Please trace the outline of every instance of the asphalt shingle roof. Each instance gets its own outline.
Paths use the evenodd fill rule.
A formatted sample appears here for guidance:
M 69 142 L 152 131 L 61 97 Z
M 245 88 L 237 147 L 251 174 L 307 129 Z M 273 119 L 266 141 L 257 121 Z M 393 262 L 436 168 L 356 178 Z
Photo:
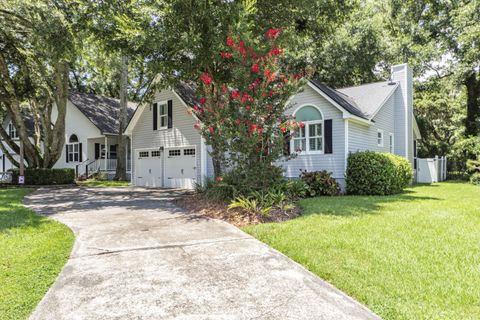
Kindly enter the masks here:
M 330 98 L 350 113 L 354 115 L 358 116 L 362 118 L 368 119 L 366 115 L 364 114 L 356 103 L 351 98 L 344 94 L 327 86 L 324 84 L 316 80 L 309 81 L 316 87 L 324 93 Z
M 192 84 L 188 84 L 184 82 L 179 82 L 175 87 L 175 91 L 180 97 L 188 106 L 193 107 L 194 105 L 199 103 L 199 102 L 196 96 L 196 90 L 194 85 Z
M 73 103 L 103 134 L 107 133 L 112 134 L 118 134 L 118 129 L 119 125 L 118 118 L 118 114 L 120 107 L 120 101 L 113 98 L 84 93 L 72 92 L 69 96 L 69 101 Z M 136 103 L 129 102 L 127 108 L 127 123 L 133 115 L 137 106 Z
M 386 100 L 398 86 L 398 83 L 392 82 L 383 81 L 381 82 L 372 83 L 351 87 L 337 89 L 337 91 L 348 96 L 352 100 L 353 100 L 361 112 L 369 118 L 373 117 L 379 108 L 384 104 Z

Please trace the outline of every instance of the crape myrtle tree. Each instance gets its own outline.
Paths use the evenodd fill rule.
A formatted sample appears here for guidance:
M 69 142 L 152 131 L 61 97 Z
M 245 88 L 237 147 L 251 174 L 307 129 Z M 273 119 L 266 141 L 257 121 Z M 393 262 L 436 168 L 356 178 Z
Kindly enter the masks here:
M 290 97 L 302 88 L 304 74 L 293 73 L 281 64 L 280 60 L 283 50 L 277 46 L 277 39 L 280 34 L 280 29 L 269 29 L 263 39 L 257 41 L 237 36 L 228 36 L 223 50 L 218 53 L 217 62 L 216 79 L 207 70 L 200 76 L 198 91 L 200 95 L 199 104 L 193 107 L 192 113 L 198 119 L 195 125 L 212 149 L 211 154 L 216 163 L 232 169 L 241 180 L 255 188 L 264 189 L 276 178 L 281 177 L 281 171 L 274 163 L 283 156 L 285 145 L 285 136 L 296 131 L 302 124 L 284 115 Z M 216 167 L 214 172 L 218 179 L 221 175 L 221 168 Z

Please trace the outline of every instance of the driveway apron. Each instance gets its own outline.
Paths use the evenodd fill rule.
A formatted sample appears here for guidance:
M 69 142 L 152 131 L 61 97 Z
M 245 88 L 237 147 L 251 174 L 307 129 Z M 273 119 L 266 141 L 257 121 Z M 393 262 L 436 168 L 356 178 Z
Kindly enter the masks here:
M 186 212 L 174 206 L 171 200 L 183 192 L 176 190 L 160 190 L 133 188 L 91 188 L 79 187 L 58 189 L 41 188 L 25 198 L 25 204 L 38 212 L 66 224 L 75 232 L 76 240 L 70 258 L 54 284 L 32 314 L 31 319 L 311 319 L 379 319 L 371 311 L 280 253 L 225 222 Z

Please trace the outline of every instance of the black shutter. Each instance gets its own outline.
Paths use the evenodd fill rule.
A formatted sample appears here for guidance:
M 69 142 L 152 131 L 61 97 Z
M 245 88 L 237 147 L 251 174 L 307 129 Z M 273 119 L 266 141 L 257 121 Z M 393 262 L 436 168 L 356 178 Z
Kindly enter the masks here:
M 154 131 L 158 129 L 158 107 L 157 103 L 154 103 L 153 106 L 153 129 Z
M 82 143 L 79 143 L 79 162 L 83 162 L 82 155 Z
M 283 134 L 284 139 L 283 142 L 283 154 L 284 156 L 288 156 L 291 154 L 290 149 L 290 142 L 291 138 L 290 131 L 289 133 L 288 131 Z
M 329 154 L 333 153 L 332 138 L 332 121 L 331 119 L 329 120 L 325 120 L 324 123 L 324 127 L 325 133 L 324 131 L 325 139 L 325 150 L 324 148 L 325 154 Z
M 68 144 L 66 144 L 65 148 L 66 146 L 66 162 L 68 163 L 69 162 L 68 151 Z
M 173 104 L 172 100 L 168 100 L 168 128 L 172 128 L 173 126 Z
M 99 143 L 95 143 L 95 159 L 99 159 L 100 157 L 100 145 Z

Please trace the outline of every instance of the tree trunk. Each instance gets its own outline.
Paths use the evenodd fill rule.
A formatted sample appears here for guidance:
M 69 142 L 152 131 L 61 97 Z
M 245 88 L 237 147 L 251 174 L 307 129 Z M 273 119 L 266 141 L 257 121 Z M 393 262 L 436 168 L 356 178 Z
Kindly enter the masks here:
M 120 89 L 119 93 L 120 99 L 120 108 L 118 116 L 119 118 L 119 131 L 118 135 L 117 158 L 117 163 L 116 172 L 114 180 L 123 181 L 127 181 L 126 172 L 126 139 L 123 133 L 126 125 L 127 119 L 127 96 L 128 74 L 128 61 L 126 56 L 122 54 L 121 60 L 120 69 Z
M 476 136 L 480 134 L 480 82 L 477 78 L 477 73 L 474 72 L 468 76 L 465 81 L 465 85 L 467 90 L 467 116 L 465 120 L 465 136 Z
M 222 174 L 222 162 L 218 157 L 212 156 L 213 167 L 214 171 L 214 176 L 217 177 L 221 176 Z

